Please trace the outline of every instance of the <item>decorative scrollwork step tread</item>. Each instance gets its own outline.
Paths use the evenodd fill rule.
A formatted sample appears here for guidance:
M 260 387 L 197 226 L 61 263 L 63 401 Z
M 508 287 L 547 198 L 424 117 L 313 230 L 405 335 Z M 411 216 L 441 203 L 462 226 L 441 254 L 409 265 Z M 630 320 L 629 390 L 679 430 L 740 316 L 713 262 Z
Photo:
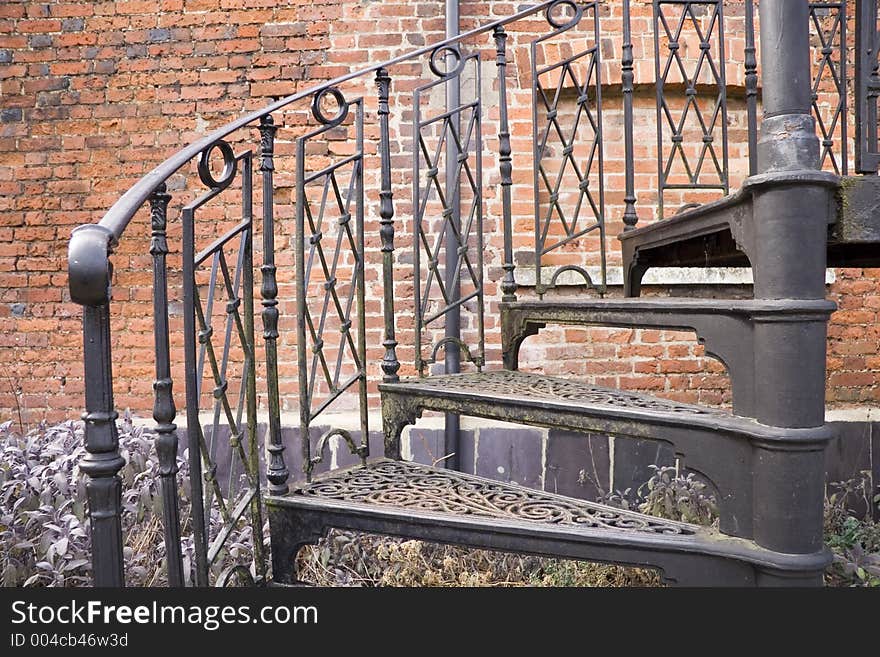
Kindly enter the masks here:
M 379 384 L 382 392 L 397 392 L 422 396 L 467 395 L 479 401 L 506 403 L 516 401 L 534 405 L 544 403 L 563 405 L 584 410 L 590 408 L 623 409 L 692 416 L 707 416 L 728 419 L 732 416 L 724 410 L 681 403 L 644 394 L 596 386 L 577 381 L 510 370 L 433 376 L 417 379 L 410 379 L 390 384 Z
M 398 508 L 410 511 L 542 523 L 546 524 L 664 535 L 694 535 L 700 528 L 683 523 L 669 521 L 609 506 L 542 492 L 516 485 L 497 482 L 453 471 L 401 461 L 382 460 L 368 465 L 335 472 L 293 491 L 292 495 Z
M 774 572 L 820 572 L 831 559 L 826 551 L 802 555 L 776 553 L 760 547 L 752 541 L 725 535 L 713 528 L 682 523 L 453 471 L 397 460 L 383 459 L 326 473 L 284 495 L 266 497 L 273 539 L 273 571 L 280 582 L 295 582 L 292 566 L 299 547 L 317 542 L 330 527 L 491 549 L 659 568 L 665 581 L 695 585 L 753 585 L 766 568 Z

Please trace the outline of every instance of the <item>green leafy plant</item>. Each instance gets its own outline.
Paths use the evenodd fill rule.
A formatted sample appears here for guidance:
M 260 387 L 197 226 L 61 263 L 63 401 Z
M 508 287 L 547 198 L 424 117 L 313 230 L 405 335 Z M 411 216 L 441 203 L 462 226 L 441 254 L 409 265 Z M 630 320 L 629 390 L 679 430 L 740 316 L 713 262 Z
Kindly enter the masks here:
M 650 465 L 653 472 L 649 480 L 638 488 L 639 495 L 643 500 L 639 505 L 639 510 L 643 513 L 667 519 L 708 526 L 716 522 L 718 515 L 717 502 L 715 496 L 707 492 L 708 486 L 691 472 L 683 475 L 677 466 L 664 466 Z
M 873 495 L 874 488 L 870 471 L 862 471 L 858 476 L 848 480 L 829 484 L 825 505 L 825 542 L 833 555 L 833 562 L 826 573 L 826 584 L 838 586 L 880 586 L 880 524 L 872 518 L 872 510 L 880 504 L 880 495 Z M 851 513 L 852 501 L 861 502 L 867 510 L 861 519 Z

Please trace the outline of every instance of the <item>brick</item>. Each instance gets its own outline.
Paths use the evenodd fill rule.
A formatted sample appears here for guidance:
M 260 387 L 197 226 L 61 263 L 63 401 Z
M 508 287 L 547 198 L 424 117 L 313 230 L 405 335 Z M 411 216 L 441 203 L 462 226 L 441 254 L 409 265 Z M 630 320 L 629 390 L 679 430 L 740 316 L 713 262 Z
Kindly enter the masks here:
M 6 109 L 0 110 L 0 122 L 4 123 L 8 123 L 17 122 L 22 120 L 22 108 L 10 108 Z
M 171 30 L 164 28 L 156 28 L 148 31 L 148 38 L 149 42 L 154 43 L 160 43 L 169 41 L 171 38 Z
M 98 220 L 133 182 L 186 143 L 248 111 L 314 83 L 443 38 L 442 4 L 417 1 L 345 3 L 335 0 L 255 0 L 244 5 L 238 0 L 139 0 L 97 3 L 62 1 L 51 3 L 0 2 L 0 152 L 0 340 L 12 335 L 33 348 L 21 358 L 33 368 L 34 398 L 44 399 L 46 418 L 70 405 L 80 412 L 82 391 L 69 387 L 46 402 L 46 392 L 58 392 L 58 382 L 42 369 L 49 357 L 71 372 L 80 372 L 80 308 L 68 300 L 65 256 L 71 227 Z M 729 404 L 729 381 L 718 362 L 703 358 L 691 332 L 548 329 L 525 344 L 522 361 L 536 370 L 713 404 Z M 840 306 L 829 327 L 828 402 L 873 403 L 880 401 L 880 334 L 873 332 L 880 309 L 880 276 L 875 270 L 841 269 L 831 291 Z M 145 212 L 134 219 L 115 254 L 114 339 L 126 332 L 131 346 L 114 353 L 122 403 L 150 415 L 150 261 L 143 251 L 150 235 Z M 511 56 L 510 85 L 514 156 L 515 259 L 518 264 L 534 264 L 531 187 L 531 119 L 528 57 Z M 372 79 L 344 88 L 348 97 L 365 96 L 367 223 L 368 335 L 371 401 L 375 407 L 376 363 L 383 357 L 378 225 L 375 214 L 376 154 L 375 96 Z M 392 137 L 399 277 L 411 276 L 411 204 L 408 178 L 412 113 L 406 102 L 425 70 L 421 62 L 395 67 Z M 487 294 L 493 308 L 486 316 L 488 365 L 496 367 L 500 356 L 497 317 L 500 235 L 497 156 L 484 158 Z M 606 207 L 609 263 L 620 263 L 615 236 L 622 230 L 623 142 L 619 96 L 612 89 L 605 106 Z M 278 255 L 284 321 L 282 398 L 287 409 L 295 411 L 298 372 L 294 355 L 291 225 L 279 220 Z M 653 97 L 636 97 L 636 155 L 645 166 L 636 173 L 641 221 L 649 221 L 657 194 Z M 307 128 L 306 103 L 275 116 L 282 128 L 276 151 L 277 216 L 293 217 L 293 140 Z M 402 372 L 412 373 L 412 285 L 406 280 L 396 290 Z M 653 70 L 643 55 L 652 51 L 650 4 L 634 4 L 638 83 L 652 84 Z M 742 178 L 744 156 L 741 100 L 731 99 L 729 109 L 733 189 Z M 309 144 L 309 163 L 317 168 L 353 151 L 353 142 L 332 134 L 329 141 Z M 462 11 L 468 25 L 484 22 L 488 3 L 495 18 L 512 14 L 516 4 L 463 2 Z M 200 189 L 194 169 L 185 167 L 172 182 L 175 212 Z M 487 150 L 496 149 L 497 108 L 487 96 L 483 132 Z M 735 60 L 745 41 L 734 34 L 728 73 L 731 84 L 742 84 Z M 207 213 L 199 244 L 214 237 L 225 217 Z M 612 26 L 602 36 L 603 53 L 619 57 L 619 37 Z M 558 264 L 584 264 L 576 247 L 548 255 Z M 231 136 L 237 150 L 258 144 L 255 130 Z M 510 25 L 511 42 L 531 40 L 533 27 Z M 620 78 L 617 62 L 609 61 L 601 73 L 612 85 Z M 171 340 L 181 349 L 180 304 Z M 676 194 L 667 199 L 670 208 L 692 199 Z M 11 317 L 11 304 L 20 304 L 25 318 Z M 291 435 L 288 454 L 299 454 L 298 441 Z M 39 331 L 20 320 L 48 321 Z M 597 246 L 593 236 L 572 246 Z M 658 288 L 645 294 L 683 293 Z M 466 458 L 474 467 L 473 443 Z
M 75 32 L 82 31 L 85 26 L 85 20 L 81 17 L 76 17 L 74 18 L 69 18 L 62 20 L 61 26 L 61 30 L 65 32 Z

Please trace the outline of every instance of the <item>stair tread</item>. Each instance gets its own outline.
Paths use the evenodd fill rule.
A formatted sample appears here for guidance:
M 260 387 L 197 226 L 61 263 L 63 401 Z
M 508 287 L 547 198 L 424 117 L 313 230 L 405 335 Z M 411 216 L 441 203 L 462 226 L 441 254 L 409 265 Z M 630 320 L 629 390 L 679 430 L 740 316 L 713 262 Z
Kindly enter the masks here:
M 497 520 L 562 527 L 569 531 L 610 531 L 652 535 L 688 537 L 712 532 L 708 528 L 660 518 L 597 503 L 531 489 L 517 484 L 494 481 L 477 476 L 405 461 L 379 459 L 364 466 L 359 465 L 322 475 L 292 491 L 284 499 L 294 502 L 299 498 L 337 503 L 385 507 L 416 513 Z
M 647 235 L 681 227 L 689 227 L 699 223 L 699 228 L 706 228 L 716 223 L 720 226 L 726 224 L 727 217 L 724 213 L 730 209 L 739 205 L 750 198 L 750 194 L 745 190 L 740 189 L 733 193 L 719 199 L 680 211 L 671 216 L 638 226 L 632 230 L 621 233 L 618 237 L 621 241 L 636 239 Z
M 339 527 L 500 549 L 535 551 L 533 540 L 538 540 L 541 554 L 628 563 L 663 564 L 663 556 L 656 559 L 648 555 L 709 555 L 743 563 L 772 565 L 786 570 L 826 565 L 829 556 L 824 552 L 801 555 L 780 554 L 759 546 L 754 541 L 725 535 L 715 528 L 668 520 L 603 504 L 532 489 L 517 484 L 496 481 L 469 474 L 400 460 L 379 459 L 363 464 L 335 470 L 295 487 L 286 495 L 266 497 L 270 508 L 287 510 L 307 524 L 312 522 L 306 514 L 317 513 L 322 527 Z M 448 538 L 449 531 L 456 532 L 454 541 Z M 580 546 L 572 553 L 572 545 Z
M 458 374 L 439 375 L 379 384 L 380 391 L 441 397 L 465 397 L 475 401 L 500 402 L 523 407 L 552 407 L 583 412 L 588 414 L 599 413 L 619 414 L 623 412 L 646 415 L 655 418 L 658 413 L 671 414 L 682 420 L 690 421 L 699 418 L 712 419 L 715 423 L 727 421 L 745 421 L 724 410 L 673 401 L 645 394 L 592 385 L 579 381 L 511 370 L 498 370 Z

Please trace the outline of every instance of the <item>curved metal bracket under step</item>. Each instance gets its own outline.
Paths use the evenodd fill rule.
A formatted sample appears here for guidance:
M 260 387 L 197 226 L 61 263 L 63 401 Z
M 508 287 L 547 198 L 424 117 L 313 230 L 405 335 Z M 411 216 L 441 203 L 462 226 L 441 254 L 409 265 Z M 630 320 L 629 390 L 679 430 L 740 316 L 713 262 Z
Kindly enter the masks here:
M 755 417 L 756 408 L 754 328 L 757 323 L 765 323 L 798 321 L 824 323 L 836 306 L 829 301 L 781 300 L 734 300 L 655 298 L 634 298 L 630 299 L 587 299 L 548 301 L 523 301 L 501 304 L 502 347 L 505 369 L 517 370 L 519 350 L 524 340 L 549 324 L 558 324 L 694 331 L 700 344 L 705 345 L 706 353 L 722 362 L 730 374 L 733 394 L 733 410 L 738 416 Z

